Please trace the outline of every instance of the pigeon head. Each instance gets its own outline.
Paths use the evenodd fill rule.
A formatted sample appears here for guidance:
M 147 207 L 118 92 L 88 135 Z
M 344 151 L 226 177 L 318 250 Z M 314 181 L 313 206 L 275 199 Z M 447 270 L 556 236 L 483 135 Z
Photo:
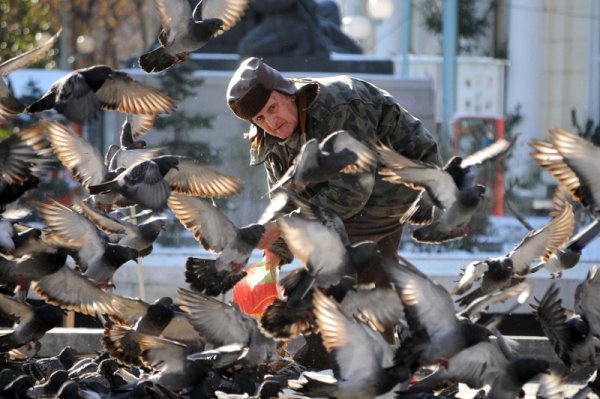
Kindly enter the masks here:
M 578 343 L 584 341 L 590 333 L 590 328 L 589 324 L 581 315 L 575 315 L 566 321 L 566 325 L 569 335 L 570 340 L 575 343 Z
M 205 36 L 207 32 L 208 34 L 213 35 L 223 30 L 224 21 L 218 18 L 209 18 L 211 19 L 206 19 L 201 22 L 201 24 L 197 24 L 196 30 L 201 29 L 201 33 Z
M 173 168 L 178 169 L 179 161 L 177 157 L 169 155 L 164 155 L 152 159 L 158 165 L 161 175 L 164 176 Z
M 470 347 L 484 341 L 489 341 L 490 331 L 485 327 L 479 324 L 473 323 L 468 320 L 461 320 L 461 333 L 465 340 L 465 347 Z
M 91 67 L 79 70 L 79 72 L 85 79 L 90 88 L 94 91 L 98 90 L 110 75 L 114 73 L 113 69 L 106 65 L 96 65 Z
M 358 272 L 365 268 L 378 263 L 382 261 L 382 255 L 380 251 L 377 243 L 371 241 L 367 241 L 355 245 L 350 252 L 351 266 Z
M 242 240 L 242 242 L 246 243 L 252 246 L 256 246 L 260 240 L 265 230 L 264 225 L 260 224 L 253 224 L 240 229 L 238 233 L 238 237 Z
M 64 313 L 63 310 L 55 306 L 47 304 L 44 304 L 35 309 L 36 317 L 36 321 L 41 324 L 46 331 L 58 326 L 62 325 L 63 317 Z
M 524 384 L 540 373 L 550 374 L 550 365 L 548 361 L 542 359 L 528 358 L 519 358 L 512 360 L 509 364 L 509 372 L 512 373 L 520 384 Z

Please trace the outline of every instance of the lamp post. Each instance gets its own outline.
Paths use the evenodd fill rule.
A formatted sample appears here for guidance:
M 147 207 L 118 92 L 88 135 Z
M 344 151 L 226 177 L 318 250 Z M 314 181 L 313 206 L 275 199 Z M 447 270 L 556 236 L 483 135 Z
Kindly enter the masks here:
M 361 0 L 360 13 L 355 15 L 351 15 L 343 18 L 342 23 L 342 28 L 345 33 L 362 44 L 366 52 L 372 52 L 374 49 L 375 37 L 376 33 L 375 24 L 389 18 L 392 14 L 394 10 L 393 0 Z

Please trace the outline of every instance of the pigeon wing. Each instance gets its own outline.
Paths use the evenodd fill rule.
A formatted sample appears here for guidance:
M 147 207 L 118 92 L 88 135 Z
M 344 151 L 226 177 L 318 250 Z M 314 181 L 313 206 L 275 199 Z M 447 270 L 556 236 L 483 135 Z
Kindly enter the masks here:
M 48 138 L 54 152 L 63 165 L 71 171 L 73 175 L 81 185 L 87 189 L 88 186 L 101 183 L 107 171 L 106 167 L 101 156 L 98 152 L 91 144 L 81 137 L 72 133 L 63 125 L 57 122 L 49 122 L 47 126 Z
M 23 324 L 33 320 L 34 316 L 33 308 L 28 304 L 3 294 L 0 294 L 0 313 L 4 314 L 14 320 L 18 320 L 19 322 Z
M 509 255 L 513 261 L 513 272 L 517 274 L 521 274 L 527 271 L 530 263 L 540 257 L 545 263 L 555 251 L 569 239 L 572 233 L 574 226 L 574 217 L 571 204 L 566 204 L 562 214 L 552 220 L 545 226 L 533 232 L 529 232 L 521 242 L 513 249 Z
M 178 169 L 173 168 L 165 175 L 165 179 L 174 192 L 188 195 L 219 198 L 238 194 L 241 190 L 243 186 L 243 182 L 238 178 L 226 175 L 200 163 L 194 159 L 186 157 L 177 157 L 179 161 Z
M 429 194 L 436 205 L 444 209 L 449 209 L 456 200 L 458 190 L 455 183 L 450 174 L 444 171 L 435 165 L 412 160 L 383 145 L 377 145 L 377 152 L 380 160 L 386 167 L 380 169 L 379 174 L 383 176 L 383 180 L 398 184 L 404 184 L 413 189 L 426 189 Z
M 205 249 L 216 252 L 220 252 L 236 237 L 237 229 L 233 224 L 222 212 L 219 208 L 207 201 L 202 199 L 188 196 L 173 194 L 168 201 L 168 205 L 182 225 L 195 236 L 194 237 Z
M 341 171 L 344 173 L 356 173 L 368 170 L 376 164 L 376 157 L 374 152 L 364 144 L 356 139 L 347 131 L 341 130 L 328 135 L 319 146 L 322 151 L 327 151 L 330 147 L 335 155 L 336 154 L 342 152 L 348 151 L 356 156 L 356 161 L 346 167 Z
M 236 343 L 247 345 L 251 337 L 252 330 L 258 328 L 255 320 L 244 315 L 237 309 L 214 298 L 195 292 L 179 288 L 178 295 L 182 310 L 186 312 L 191 323 L 196 329 L 207 341 L 216 346 L 227 345 Z
M 593 266 L 589 271 L 586 279 L 577 286 L 575 297 L 575 307 L 576 311 L 584 315 L 590 326 L 591 333 L 597 337 L 600 337 L 600 274 L 597 267 Z
M 26 52 L 12 58 L 0 64 L 0 76 L 5 76 L 14 71 L 23 68 L 29 67 L 37 62 L 48 53 L 48 51 L 52 49 L 56 43 L 63 29 L 61 29 L 47 41 L 41 45 Z
M 201 7 L 200 15 L 202 19 L 206 19 L 215 18 L 223 20 L 223 27 L 222 31 L 218 32 L 217 35 L 222 33 L 228 30 L 236 24 L 241 19 L 248 5 L 249 0 L 201 0 L 197 5 L 193 15 L 197 16 L 198 14 L 197 8 Z
M 101 102 L 102 108 L 106 110 L 113 110 L 124 113 L 133 114 L 148 114 L 152 115 L 164 113 L 169 113 L 175 110 L 175 104 L 173 99 L 156 89 L 141 83 L 133 79 L 127 73 L 116 71 L 113 72 L 96 92 L 97 95 Z

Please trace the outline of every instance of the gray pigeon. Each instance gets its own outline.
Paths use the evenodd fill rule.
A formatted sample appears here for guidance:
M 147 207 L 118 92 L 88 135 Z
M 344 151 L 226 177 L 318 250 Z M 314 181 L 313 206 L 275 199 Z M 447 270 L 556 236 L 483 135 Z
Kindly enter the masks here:
M 12 134 L 0 142 L 0 161 L 1 165 L 0 174 L 0 211 L 4 210 L 9 204 L 17 200 L 28 190 L 37 187 L 42 178 L 53 162 L 53 158 L 48 143 L 43 136 L 44 128 L 43 124 L 37 124 L 16 134 Z
M 563 271 L 568 270 L 576 266 L 579 261 L 582 251 L 591 241 L 593 241 L 600 232 L 600 220 L 594 220 L 586 227 L 559 248 L 556 252 L 552 254 L 548 260 L 531 269 L 532 274 L 543 267 L 551 273 L 551 278 L 561 278 Z
M 335 364 L 333 368 L 335 378 L 324 378 L 316 374 L 304 374 L 306 381 L 289 381 L 289 387 L 299 392 L 312 396 L 320 396 L 342 398 L 373 398 L 389 391 L 399 382 L 407 380 L 410 375 L 408 369 L 403 366 L 397 366 L 394 361 L 394 353 L 390 345 L 383 339 L 382 335 L 372 329 L 365 324 L 345 315 L 333 299 L 328 297 L 318 290 L 314 290 L 313 304 L 317 322 L 324 346 Z
M 90 143 L 80 136 L 73 133 L 65 126 L 57 122 L 46 122 L 44 126 L 54 152 L 65 168 L 69 169 L 72 174 L 82 187 L 89 191 L 89 187 L 111 180 L 117 175 L 116 170 L 110 170 L 99 152 Z M 128 155 L 120 157 L 119 167 L 127 168 L 141 161 L 151 159 L 158 156 L 158 150 L 152 149 L 138 149 L 123 151 Z M 112 195 L 96 195 L 96 201 L 104 205 L 110 205 L 121 200 L 116 193 Z
M 282 236 L 295 258 L 305 267 L 287 275 L 282 283 L 285 287 L 285 295 L 287 296 L 288 306 L 293 307 L 297 306 L 313 287 L 321 287 L 326 288 L 339 283 L 343 276 L 357 273 L 375 262 L 381 262 L 381 255 L 377 242 L 367 241 L 351 245 L 340 218 L 332 212 L 329 216 L 337 218 L 337 222 L 323 223 L 319 221 L 308 220 L 296 215 L 292 215 L 280 218 L 278 222 Z
M 446 364 L 448 359 L 465 349 L 470 347 L 480 342 L 488 341 L 489 331 L 484 327 L 473 323 L 466 319 L 459 319 L 454 310 L 454 305 L 449 293 L 438 283 L 433 281 L 405 259 L 400 258 L 398 262 L 384 259 L 383 266 L 391 280 L 403 303 L 406 317 L 412 336 L 415 340 L 420 333 L 425 339 L 415 344 L 402 345 L 399 357 L 402 358 L 402 350 L 416 351 L 419 355 L 415 365 L 426 366 L 436 364 Z
M 111 323 L 105 327 L 102 341 L 109 354 L 125 364 L 134 365 L 140 365 L 140 358 L 141 350 L 139 345 L 140 333 L 152 336 L 160 336 L 167 339 L 175 340 L 197 350 L 203 349 L 205 342 L 189 322 L 187 317 L 184 313 L 174 310 L 171 298 L 161 298 L 152 304 L 147 304 L 141 301 L 114 296 L 111 306 L 115 308 L 108 313 L 109 317 L 121 320 L 132 326 Z M 130 322 L 135 319 L 134 325 Z M 134 316 L 138 316 L 137 321 Z
M 154 50 L 144 54 L 139 59 L 139 65 L 145 72 L 159 72 L 187 59 L 189 53 L 201 48 L 211 39 L 226 31 L 236 24 L 242 16 L 248 4 L 248 0 L 200 0 L 192 11 L 189 0 L 154 0 L 158 12 L 162 28 L 158 38 L 161 46 Z
M 172 112 L 175 108 L 174 100 L 156 89 L 141 83 L 131 78 L 127 73 L 117 71 L 106 65 L 96 65 L 91 67 L 76 70 L 56 81 L 40 99 L 27 106 L 27 113 L 37 113 L 53 109 L 67 117 L 71 121 L 81 124 L 97 118 L 100 110 L 114 110 L 122 113 L 133 114 L 149 114 L 153 115 Z
M 537 305 L 531 305 L 534 310 L 534 314 L 553 347 L 557 355 L 568 368 L 575 370 L 588 366 L 596 367 L 596 355 L 597 337 L 600 332 L 593 329 L 599 326 L 600 305 L 598 301 L 598 290 L 600 279 L 595 269 L 594 269 L 583 284 L 587 284 L 586 288 L 577 288 L 581 296 L 576 299 L 578 310 L 582 312 L 568 315 L 566 311 L 562 306 L 562 300 L 559 296 L 559 289 L 555 284 L 551 285 L 540 301 L 536 299 Z M 592 321 L 588 321 L 588 313 Z
M 582 203 L 594 217 L 600 216 L 600 186 L 598 188 L 597 167 L 600 157 L 600 148 L 584 138 L 560 129 L 550 129 L 550 141 L 532 140 L 529 144 L 536 152 L 530 154 L 541 168 L 549 172 L 571 195 L 574 199 Z
M 434 164 L 429 164 L 410 159 L 383 145 L 378 145 L 377 150 L 379 160 L 386 166 L 378 171 L 384 180 L 396 184 L 403 184 L 411 188 L 419 190 L 425 189 L 436 206 L 444 211 L 441 216 L 430 225 L 421 227 L 413 238 L 419 242 L 428 243 L 440 243 L 464 237 L 468 232 L 468 225 L 479 204 L 485 193 L 485 187 L 481 185 L 463 186 L 461 181 L 457 182 L 456 176 Z M 456 157 L 451 161 L 460 162 L 460 158 Z
M 206 376 L 209 370 L 207 366 L 201 362 L 194 361 L 188 359 L 189 351 L 188 347 L 178 342 L 148 335 L 140 334 L 139 344 L 142 351 L 141 356 L 142 360 L 146 366 L 155 370 L 155 373 L 148 377 L 147 380 L 157 383 L 170 390 L 178 391 L 184 388 L 193 386 L 202 381 Z
M 487 396 L 488 399 L 513 399 L 519 397 L 522 387 L 533 378 L 541 373 L 550 374 L 550 365 L 546 360 L 533 358 L 517 358 L 510 361 L 508 365 L 500 377 L 495 380 Z
M 340 173 L 372 172 L 376 166 L 376 160 L 375 153 L 364 144 L 357 140 L 347 131 L 340 130 L 330 134 L 319 143 L 316 139 L 311 139 L 304 144 L 295 158 L 293 163 L 279 181 L 268 190 L 272 192 L 283 186 L 288 186 L 294 191 L 299 192 L 304 191 L 307 185 L 328 181 Z
M 113 217 L 97 209 L 80 202 L 77 207 L 82 213 L 100 229 L 109 233 L 109 239 L 112 243 L 130 247 L 136 249 L 141 257 L 149 255 L 152 250 L 152 245 L 157 238 L 161 231 L 165 230 L 166 222 L 165 218 L 151 218 L 139 224 L 130 223 L 130 222 Z
M 49 330 L 62 325 L 63 312 L 58 308 L 52 305 L 44 304 L 37 306 L 33 306 L 19 301 L 13 298 L 0 294 L 0 312 L 19 322 L 12 332 L 0 336 L 0 352 L 5 352 L 33 342 L 36 348 L 36 354 L 41 348 L 39 341 L 45 334 Z
M 210 197 L 222 197 L 234 195 L 240 192 L 243 183 L 238 179 L 221 173 L 201 164 L 193 158 L 181 156 L 163 155 L 146 161 L 139 162 L 126 169 L 114 179 L 106 182 L 89 187 L 90 194 L 96 194 L 118 192 L 131 201 L 143 207 L 154 210 L 161 210 L 166 207 L 168 199 L 172 192 L 195 196 Z
M 39 204 L 37 208 L 40 215 L 47 227 L 53 232 L 67 241 L 77 241 L 81 242 L 80 248 L 72 254 L 79 268 L 85 276 L 102 286 L 107 287 L 112 285 L 112 278 L 117 269 L 126 262 L 137 258 L 139 254 L 136 249 L 122 245 L 109 243 L 106 236 L 101 233 L 91 221 L 84 216 L 54 201 L 49 204 Z
M 203 199 L 181 195 L 172 195 L 168 201 L 169 207 L 184 227 L 193 233 L 194 237 L 205 249 L 219 254 L 214 263 L 214 267 L 218 273 L 229 270 L 237 272 L 244 268 L 253 250 L 264 233 L 264 226 L 258 223 L 239 228 L 235 226 L 217 206 Z
M 240 344 L 250 349 L 244 358 L 246 366 L 257 366 L 275 358 L 275 352 L 277 345 L 275 341 L 263 335 L 259 330 L 257 320 L 240 312 L 237 308 L 200 293 L 178 288 L 178 297 L 181 307 L 186 313 L 191 323 L 207 342 L 215 346 L 220 346 L 234 344 Z
M 28 51 L 3 62 L 0 65 L 0 125 L 9 118 L 22 113 L 25 109 L 25 105 L 15 98 L 4 81 L 4 77 L 17 69 L 29 67 L 38 61 L 48 53 L 57 42 L 62 30 L 59 30 L 56 34 L 43 44 Z
M 448 359 L 448 367 L 440 367 L 432 373 L 416 382 L 412 383 L 408 392 L 430 392 L 445 383 L 464 383 L 472 389 L 478 389 L 487 384 L 492 384 L 498 378 L 503 375 L 510 362 L 515 356 L 516 342 L 507 339 L 497 332 L 495 340 L 480 342 L 460 352 Z

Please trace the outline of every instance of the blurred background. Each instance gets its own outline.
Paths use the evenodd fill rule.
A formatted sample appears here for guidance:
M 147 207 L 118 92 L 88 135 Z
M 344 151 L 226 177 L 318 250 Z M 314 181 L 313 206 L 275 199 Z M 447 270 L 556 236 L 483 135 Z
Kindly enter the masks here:
M 6 77 L 14 93 L 26 104 L 37 98 L 69 70 L 102 64 L 126 70 L 136 79 L 149 83 L 179 100 L 178 112 L 158 118 L 147 142 L 168 147 L 172 153 L 192 156 L 247 181 L 243 194 L 222 204 L 233 221 L 242 225 L 256 220 L 265 205 L 266 184 L 262 166 L 248 168 L 248 143 L 242 136 L 249 126 L 231 115 L 225 103 L 226 84 L 243 57 L 258 55 L 290 77 L 321 76 L 332 74 L 351 74 L 368 80 L 391 92 L 402 106 L 421 119 L 438 138 L 445 160 L 454 154 L 466 154 L 500 138 L 521 133 L 509 156 L 481 173 L 492 193 L 480 219 L 475 219 L 475 232 L 484 236 L 489 216 L 498 217 L 507 214 L 504 199 L 509 197 L 525 215 L 546 215 L 555 182 L 530 161 L 528 140 L 546 137 L 549 128 L 558 127 L 575 132 L 600 145 L 600 2 L 593 0 L 342 0 L 334 1 L 300 0 L 253 0 L 240 23 L 192 56 L 190 60 L 159 74 L 146 74 L 136 65 L 139 55 L 156 46 L 160 25 L 153 0 L 13 0 L 0 3 L 0 60 L 5 60 L 45 41 L 62 26 L 63 30 L 58 47 L 35 68 L 16 71 Z M 124 117 L 108 111 L 96 123 L 74 127 L 102 151 L 117 140 Z M 68 204 L 82 194 L 66 172 L 57 170 L 53 178 L 43 184 L 41 190 Z M 35 122 L 34 116 L 22 115 L 0 126 L 2 136 Z M 476 236 L 451 246 L 465 249 L 493 245 Z

